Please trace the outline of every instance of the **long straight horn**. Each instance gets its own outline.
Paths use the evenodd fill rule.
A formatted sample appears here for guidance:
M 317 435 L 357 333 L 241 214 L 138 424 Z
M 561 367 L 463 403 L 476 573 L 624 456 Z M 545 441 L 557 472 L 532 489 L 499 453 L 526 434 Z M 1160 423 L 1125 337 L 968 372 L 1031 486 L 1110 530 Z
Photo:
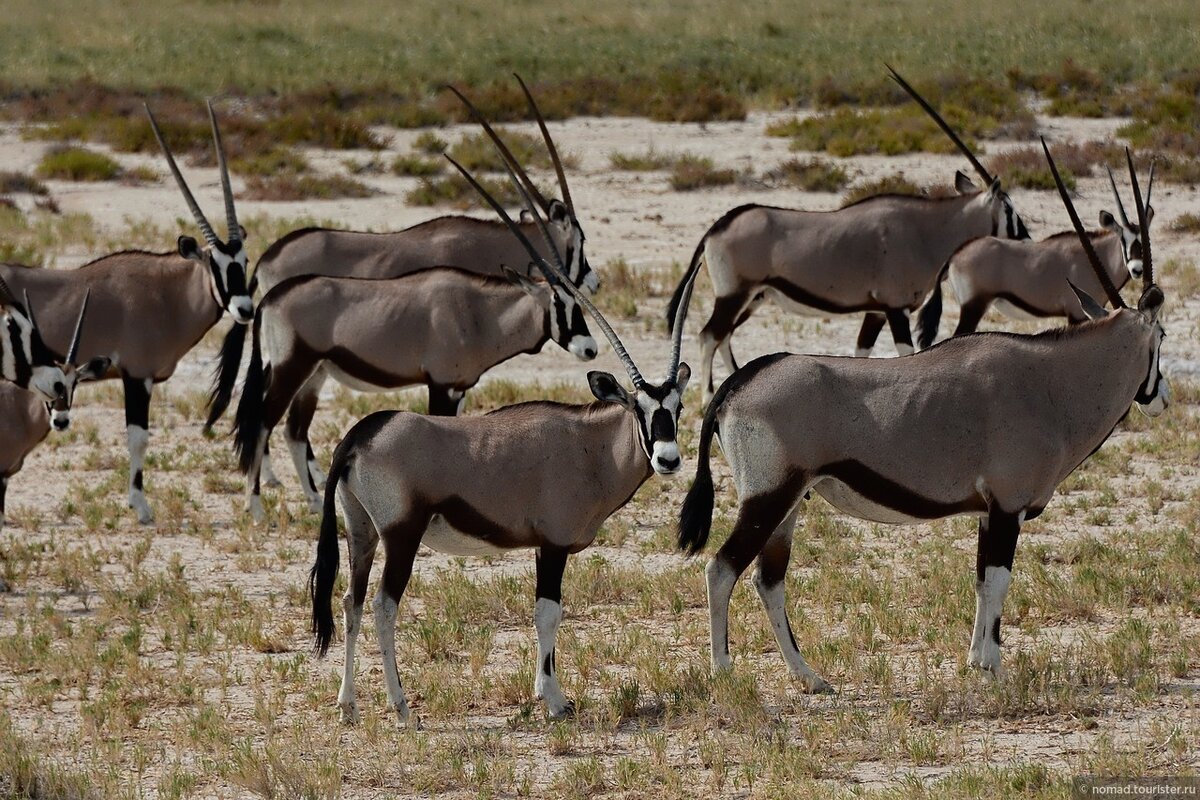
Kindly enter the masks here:
M 983 166 L 974 154 L 932 106 L 893 68 L 885 63 L 893 78 L 926 112 L 959 149 L 968 160 L 987 186 L 991 184 L 994 178 Z
M 66 358 L 66 363 L 74 365 L 78 353 L 85 315 L 87 310 L 90 294 L 90 287 L 85 293 L 79 314 L 77 322 Z
M 1121 223 L 1126 228 L 1131 227 L 1119 193 L 1111 167 L 1106 167 L 1107 171 Z
M 698 270 L 691 273 L 688 279 L 679 305 L 672 335 L 672 353 L 667 373 L 669 381 L 675 381 L 678 374 L 678 367 L 681 359 L 682 339 L 684 332 L 684 322 L 687 315 L 693 288 Z
M 563 285 L 596 321 L 625 367 L 635 387 L 643 388 L 646 382 L 617 335 L 588 297 L 573 285 L 563 272 L 545 261 L 532 244 L 495 198 L 483 188 L 467 170 L 446 153 L 447 158 L 471 185 L 498 214 L 510 230 L 524 246 L 534 262 L 546 276 Z M 510 167 L 509 176 L 523 197 L 527 206 L 532 205 L 532 199 L 526 194 Z M 535 215 L 546 236 L 545 223 Z
M 538 124 L 554 166 L 562 194 L 562 199 L 573 216 L 575 212 L 567 183 L 564 170 L 557 150 L 549 133 L 543 117 L 531 93 L 523 80 L 518 74 L 514 73 L 514 76 L 520 84 Z
M 161 132 L 154 116 L 148 104 L 145 104 L 153 132 L 166 158 L 171 172 L 196 222 L 209 245 L 217 245 L 219 239 L 204 215 L 185 181 Z
M 30 323 L 34 329 L 38 329 L 38 325 L 35 318 L 32 303 L 27 290 L 23 290 L 23 296 L 26 313 Z
M 1108 273 L 1103 267 L 1079 218 L 1060 175 L 1043 136 L 1041 140 L 1046 158 L 1060 195 L 1082 245 L 1095 272 L 1114 310 L 1127 307 L 1114 285 Z
M 230 243 L 241 240 L 240 226 L 237 219 L 230 179 L 222 140 L 212 101 L 210 98 L 207 103 L 224 197 L 227 228 L 227 238 Z
M 1145 206 L 1148 214 L 1151 207 L 1151 197 L 1155 171 L 1156 162 L 1152 157 L 1149 175 L 1148 186 L 1145 201 Z
M 1131 152 L 1127 146 L 1126 153 L 1128 166 L 1134 196 L 1139 228 L 1139 235 L 1142 243 L 1143 279 L 1144 287 L 1148 288 L 1154 284 L 1150 240 L 1146 212 L 1146 207 L 1141 194 L 1136 173 L 1132 159 Z
M 488 122 L 473 104 L 454 85 L 447 85 L 448 89 L 457 96 L 468 109 L 477 123 L 479 123 L 500 153 L 503 158 L 519 176 L 522 183 L 529 193 L 533 196 L 544 213 L 548 213 L 549 207 L 549 202 L 540 192 L 512 153 Z

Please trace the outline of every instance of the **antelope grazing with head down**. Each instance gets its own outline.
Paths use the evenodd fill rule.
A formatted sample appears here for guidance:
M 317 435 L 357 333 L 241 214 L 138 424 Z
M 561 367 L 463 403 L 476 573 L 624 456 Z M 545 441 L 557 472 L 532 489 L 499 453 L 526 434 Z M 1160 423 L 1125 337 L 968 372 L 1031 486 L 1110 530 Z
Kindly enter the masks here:
M 976 612 L 968 663 L 996 672 L 1000 665 L 1000 619 L 1021 525 L 1042 512 L 1059 484 L 1102 445 L 1133 404 L 1154 417 L 1168 406 L 1169 388 L 1158 361 L 1164 331 L 1158 319 L 1165 295 L 1154 282 L 1146 215 L 1130 156 L 1129 165 L 1141 236 L 1144 288 L 1137 309 L 1127 307 L 1095 254 L 1046 147 L 1047 158 L 1074 227 L 1113 310 L 1108 312 L 1082 290 L 1075 289 L 1090 322 L 1034 335 L 979 333 L 953 338 L 909 358 L 880 360 L 777 354 L 756 359 L 725 382 L 705 415 L 699 446 L 697 475 L 680 512 L 679 545 L 696 554 L 709 538 L 715 490 L 709 464 L 712 437 L 718 431 L 739 498 L 735 529 L 706 567 L 711 623 L 711 653 L 714 670 L 729 668 L 728 607 L 734 583 L 756 557 L 755 584 L 790 672 L 810 691 L 826 691 L 830 686 L 809 667 L 794 641 L 786 610 L 783 581 L 801 501 L 811 489 L 843 512 L 867 521 L 898 524 L 969 514 L 979 517 L 976 571 Z
M 208 245 L 202 248 L 191 236 L 179 236 L 176 253 L 125 251 L 109 255 L 73 270 L 29 269 L 0 265 L 0 276 L 29 295 L 41 311 L 40 328 L 49 346 L 65 351 L 72 335 L 73 310 L 89 293 L 91 309 L 84 327 L 82 356 L 106 356 L 112 362 L 104 377 L 123 380 L 128 447 L 130 457 L 128 502 L 143 524 L 152 521 L 152 512 L 143 492 L 143 464 L 149 437 L 149 405 L 153 386 L 170 378 L 180 360 L 228 310 L 239 325 L 252 319 L 253 305 L 246 285 L 246 253 L 243 243 L 245 234 L 237 222 L 230 181 L 215 115 L 210 102 L 209 111 L 224 197 L 228 232 L 227 242 L 220 239 L 207 221 L 186 184 L 151 114 L 150 122 L 176 181 Z
M 951 256 L 939 275 L 936 286 L 917 315 L 917 337 L 919 349 L 930 347 L 936 337 L 942 310 L 942 282 L 948 278 L 961 309 L 954 335 L 974 332 L 991 304 L 1011 318 L 1066 317 L 1069 324 L 1079 324 L 1089 319 L 1071 286 L 1075 286 L 1096 298 L 1103 290 L 1074 231 L 1062 232 L 1035 243 L 1018 242 L 994 237 L 982 237 L 967 243 Z M 1101 230 L 1087 234 L 1110 280 L 1119 291 L 1129 279 L 1142 277 L 1141 230 L 1128 219 L 1110 168 L 1109 177 L 1120 219 L 1105 210 L 1100 213 Z M 1146 197 L 1146 222 L 1151 224 L 1154 214 L 1151 199 L 1155 166 L 1152 162 Z
M 0 383 L 0 470 L 0 529 L 4 524 L 6 495 L 9 479 L 21 469 L 25 458 L 47 435 L 52 428 L 60 431 L 68 429 L 75 388 L 79 382 L 91 381 L 103 376 L 109 367 L 109 359 L 102 357 L 93 358 L 84 365 L 76 364 L 87 301 L 86 293 L 66 357 L 59 359 L 46 349 L 47 357 L 52 358 L 50 394 L 44 394 L 31 383 L 25 389 L 16 381 L 8 379 Z M 17 348 L 18 359 L 11 358 L 9 348 L 13 345 L 11 336 L 5 338 L 4 365 L 28 362 L 29 352 L 45 348 L 37 334 L 37 327 L 31 304 L 27 298 L 23 309 L 15 303 L 5 283 L 0 279 L 0 302 L 4 307 L 6 317 L 11 309 L 30 323 L 29 334 L 25 337 L 30 348 Z M 20 374 L 32 374 L 29 370 L 13 369 L 13 378 Z
M 338 700 L 344 721 L 357 719 L 354 680 L 355 649 L 375 548 L 382 538 L 386 561 L 373 606 L 389 704 L 405 722 L 410 714 L 397 672 L 394 643 L 397 607 L 408 582 L 420 543 L 440 551 L 460 555 L 496 553 L 517 548 L 536 548 L 536 601 L 534 618 L 537 640 L 535 691 L 553 717 L 570 713 L 574 705 L 563 696 L 556 676 L 554 646 L 561 615 L 561 580 L 568 556 L 590 546 L 604 520 L 623 506 L 653 473 L 674 474 L 682 465 L 675 434 L 690 369 L 679 361 L 686 302 L 673 330 L 672 355 L 662 382 L 647 382 L 604 317 L 558 268 L 546 263 L 506 212 L 464 169 L 454 164 L 498 213 L 532 258 L 572 292 L 608 338 L 631 379 L 634 391 L 627 391 L 609 372 L 591 371 L 587 379 L 597 402 L 587 406 L 545 402 L 520 403 L 477 417 L 432 417 L 403 412 L 376 412 L 357 423 L 335 449 L 325 493 L 321 532 L 310 583 L 317 651 L 326 653 L 334 630 L 331 600 L 338 564 L 336 497 L 345 518 L 350 582 L 342 603 L 346 628 L 344 673 Z
M 364 278 L 394 278 L 434 266 L 445 266 L 501 278 L 506 267 L 528 276 L 538 277 L 525 252 L 502 225 L 495 221 L 457 215 L 439 217 L 400 231 L 382 234 L 308 227 L 289 233 L 268 247 L 255 267 L 252 282 L 266 293 L 288 278 L 309 275 Z M 449 87 L 463 101 L 506 160 L 511 163 L 547 220 L 554 246 L 566 254 L 566 272 L 573 284 L 595 291 L 599 281 L 584 255 L 584 234 L 573 205 L 561 158 L 530 91 L 517 75 L 554 166 L 563 199 L 546 199 L 489 124 L 458 90 Z M 237 325 L 226 335 L 213 385 L 206 425 L 210 427 L 221 417 L 231 400 L 246 336 L 245 328 Z M 520 225 L 527 238 L 535 236 L 537 225 L 531 220 Z M 547 246 L 538 248 L 542 258 L 551 258 Z
M 486 371 L 520 354 L 538 352 L 549 339 L 584 361 L 593 359 L 598 351 L 575 298 L 549 271 L 541 283 L 509 270 L 507 278 L 486 276 L 450 268 L 434 268 L 396 278 L 373 280 L 340 277 L 308 276 L 289 279 L 268 292 L 259 305 L 254 324 L 251 358 L 236 416 L 234 438 L 241 468 L 247 477 L 247 505 L 256 521 L 262 518 L 260 476 L 263 453 L 271 432 L 287 410 L 286 440 L 311 509 L 320 510 L 319 490 L 324 480 L 308 440 L 308 430 L 327 376 L 356 390 L 381 391 L 425 383 L 428 389 L 430 415 L 457 415 L 467 393 Z
M 890 326 L 898 354 L 913 352 L 909 315 L 928 295 L 945 260 L 966 241 L 989 234 L 1017 240 L 1030 238 L 998 178 L 992 176 L 932 107 L 893 69 L 892 77 L 921 105 L 968 159 L 985 184 L 980 191 L 964 173 L 956 173 L 957 197 L 933 198 L 888 194 L 876 195 L 832 212 L 814 212 L 749 204 L 731 210 L 710 227 L 697 246 L 684 277 L 667 307 L 667 321 L 672 324 L 684 285 L 706 264 L 716 295 L 713 311 L 701 331 L 700 383 L 706 405 L 713 395 L 712 364 L 718 349 L 730 372 L 738 368 L 730 345 L 732 334 L 768 298 L 790 311 L 820 315 L 865 312 L 856 354 L 868 355 L 885 322 Z

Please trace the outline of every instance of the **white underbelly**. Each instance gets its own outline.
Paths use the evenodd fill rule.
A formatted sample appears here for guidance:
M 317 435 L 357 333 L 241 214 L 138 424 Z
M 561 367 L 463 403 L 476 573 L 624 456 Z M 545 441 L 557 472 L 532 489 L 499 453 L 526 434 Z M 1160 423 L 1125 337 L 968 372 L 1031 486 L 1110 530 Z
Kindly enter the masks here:
M 782 292 L 769 286 L 764 291 L 766 297 L 781 308 L 791 313 L 806 316 L 827 318 L 831 316 L 831 312 L 816 308 L 797 302 Z
M 844 483 L 833 478 L 825 478 L 811 488 L 833 506 L 844 513 L 867 521 L 888 524 L 915 524 L 928 521 L 926 520 L 907 516 L 893 509 L 880 505 L 858 493 Z
M 1026 321 L 1036 320 L 1040 318 L 1014 305 L 1005 299 L 997 298 L 994 302 L 994 306 L 997 310 L 1010 319 Z
M 426 529 L 421 543 L 439 552 L 456 556 L 473 556 L 494 555 L 504 553 L 504 549 L 495 546 L 488 542 L 460 531 L 449 524 L 441 514 L 435 514 Z

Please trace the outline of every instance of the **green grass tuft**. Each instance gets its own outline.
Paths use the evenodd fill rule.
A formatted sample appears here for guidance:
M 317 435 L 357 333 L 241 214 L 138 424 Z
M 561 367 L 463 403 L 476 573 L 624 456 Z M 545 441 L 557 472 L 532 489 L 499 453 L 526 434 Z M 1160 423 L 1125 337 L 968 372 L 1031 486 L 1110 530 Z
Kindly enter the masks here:
M 121 166 L 109 156 L 81 147 L 65 146 L 51 148 L 42 158 L 37 168 L 37 175 L 42 178 L 86 182 L 114 180 L 121 175 Z

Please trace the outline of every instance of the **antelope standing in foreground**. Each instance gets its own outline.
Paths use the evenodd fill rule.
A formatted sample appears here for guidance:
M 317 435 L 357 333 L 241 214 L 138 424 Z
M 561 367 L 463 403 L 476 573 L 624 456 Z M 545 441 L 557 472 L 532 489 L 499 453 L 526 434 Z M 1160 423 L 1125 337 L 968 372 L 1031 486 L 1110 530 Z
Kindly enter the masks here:
M 380 391 L 420 384 L 428 386 L 430 415 L 456 415 L 467 393 L 487 370 L 522 353 L 537 353 L 549 339 L 586 362 L 596 356 L 597 348 L 574 297 L 547 272 L 547 282 L 536 282 L 509 269 L 507 278 L 486 276 L 449 268 L 434 268 L 392 279 L 374 280 L 306 275 L 284 281 L 266 294 L 256 311 L 251 356 L 233 431 L 241 468 L 247 477 L 247 506 L 256 520 L 263 518 L 259 479 L 263 450 L 273 428 L 289 408 L 286 439 L 311 509 L 320 510 L 319 489 L 324 481 L 308 440 L 308 430 L 317 406 L 320 390 L 329 376 L 356 390 Z
M 84 327 L 82 355 L 106 357 L 112 362 L 104 377 L 122 379 L 130 463 L 128 501 L 142 523 L 152 522 L 152 512 L 143 492 L 143 464 L 149 437 L 149 405 L 153 386 L 170 378 L 182 358 L 228 310 L 238 325 L 251 321 L 254 308 L 246 284 L 245 233 L 237 222 L 229 176 L 215 114 L 209 102 L 209 112 L 224 196 L 228 237 L 222 242 L 206 219 L 181 174 L 152 114 L 149 119 L 173 176 L 208 245 L 202 248 L 191 236 L 179 236 L 175 253 L 125 251 L 112 254 L 73 270 L 30 269 L 0 265 L 0 277 L 29 294 L 42 311 L 40 327 L 48 345 L 66 351 L 72 329 L 68 310 L 76 307 L 90 293 L 90 312 Z
M 716 297 L 713 311 L 701 331 L 700 382 L 706 405 L 714 392 L 712 369 L 714 355 L 719 349 L 729 371 L 738 369 L 730 344 L 732 334 L 766 298 L 793 312 L 820 315 L 866 312 L 855 354 L 868 356 L 886 320 L 899 355 L 913 352 L 909 315 L 928 296 L 940 268 L 963 243 L 987 233 L 1019 241 L 1030 236 L 997 177 L 993 177 L 943 119 L 894 69 L 891 76 L 916 100 L 966 156 L 984 183 L 980 191 L 964 173 L 956 173 L 957 197 L 933 198 L 888 194 L 876 195 L 835 211 L 815 212 L 750 204 L 729 211 L 708 229 L 694 252 L 690 265 L 667 308 L 668 325 L 672 324 L 684 286 L 704 263 L 707 267 Z
M 1169 402 L 1169 386 L 1159 367 L 1159 353 L 1164 331 L 1158 319 L 1165 295 L 1154 282 L 1146 215 L 1131 158 L 1127 154 L 1142 243 L 1144 289 L 1136 310 L 1125 305 L 1086 235 L 1043 140 L 1047 159 L 1074 227 L 1113 310 L 1108 312 L 1082 290 L 1075 290 L 1091 322 L 1034 335 L 979 333 L 953 338 L 910 358 L 879 360 L 776 354 L 756 359 L 725 382 L 705 415 L 699 446 L 697 475 L 680 512 L 679 545 L 693 554 L 705 546 L 711 524 L 715 491 L 709 465 L 712 437 L 718 431 L 739 498 L 736 524 L 728 539 L 708 564 L 706 573 L 711 623 L 711 653 L 714 670 L 729 668 L 728 605 L 734 583 L 756 557 L 755 584 L 790 672 L 810 691 L 827 691 L 830 686 L 809 667 L 794 641 L 786 611 L 783 580 L 801 500 L 810 489 L 846 514 L 874 522 L 900 524 L 966 514 L 980 517 L 976 569 L 976 612 L 968 663 L 996 672 L 1000 665 L 1000 618 L 1021 525 L 1042 512 L 1059 484 L 1103 444 L 1134 402 L 1151 417 L 1163 412 Z
M 536 548 L 536 602 L 534 620 L 537 637 L 535 696 L 544 700 L 551 716 L 569 715 L 574 705 L 564 697 L 556 677 L 554 647 L 561 616 L 561 580 L 568 556 L 589 546 L 606 518 L 624 505 L 653 473 L 673 474 L 682 466 L 676 431 L 690 369 L 679 360 L 687 298 L 673 331 L 672 355 L 662 382 L 646 381 L 605 318 L 559 269 L 545 262 L 506 212 L 466 171 L 454 164 L 498 213 L 538 265 L 568 287 L 606 335 L 629 375 L 634 391 L 627 391 L 609 372 L 591 371 L 587 379 L 597 402 L 586 406 L 546 402 L 521 403 L 478 417 L 432 417 L 403 412 L 378 412 L 357 423 L 336 448 L 325 491 L 321 532 L 310 580 L 316 649 L 324 655 L 335 631 L 331 601 L 338 564 L 336 496 L 346 521 L 350 582 L 342 604 L 346 628 L 344 673 L 338 700 L 344 722 L 357 719 L 353 659 L 376 544 L 382 537 L 386 561 L 373 606 L 389 704 L 405 722 L 410 714 L 397 672 L 394 643 L 397 607 L 408 582 L 416 552 L 422 542 L 439 551 L 464 555 L 493 553 L 516 548 Z
M 264 295 L 283 280 L 303 275 L 318 275 L 365 278 L 394 278 L 434 266 L 446 266 L 503 278 L 505 266 L 532 277 L 537 275 L 525 252 L 499 222 L 458 215 L 439 217 L 397 232 L 379 233 L 312 228 L 293 231 L 270 245 L 256 264 L 252 283 L 262 288 Z M 566 272 L 573 284 L 595 291 L 599 281 L 584 255 L 584 234 L 575 211 L 560 156 L 530 91 L 517 76 L 539 128 L 556 173 L 563 200 L 545 198 L 476 108 L 456 89 L 450 89 L 463 101 L 506 160 L 510 162 L 548 221 L 553 245 L 566 255 Z M 212 390 L 206 427 L 210 427 L 222 416 L 231 399 L 244 347 L 246 328 L 235 325 L 226 336 Z M 537 225 L 531 220 L 520 225 L 527 238 L 535 236 Z M 543 258 L 551 257 L 545 244 L 538 249 Z
M 65 359 L 54 361 L 54 368 L 59 370 L 61 377 L 55 376 L 52 386 L 53 394 L 48 396 L 33 387 L 23 388 L 16 382 L 8 380 L 0 382 L 0 461 L 0 529 L 4 526 L 6 493 L 9 479 L 21 469 L 25 458 L 47 435 L 52 428 L 61 431 L 68 428 L 75 389 L 78 383 L 95 380 L 104 375 L 109 366 L 109 359 L 102 357 L 93 358 L 84 365 L 76 364 L 87 301 L 86 294 Z M 0 302 L 10 309 L 11 294 L 6 284 L 0 279 Z M 25 317 L 31 324 L 31 332 L 38 330 L 31 305 L 27 297 L 24 307 Z M 12 339 L 6 338 L 5 367 L 10 363 L 8 348 Z
M 1076 286 L 1095 298 L 1103 290 L 1074 231 L 1062 232 L 1032 244 L 984 236 L 967 243 L 951 256 L 939 275 L 933 292 L 919 311 L 917 326 L 918 347 L 928 348 L 936 337 L 942 309 L 942 282 L 948 278 L 961 309 L 955 336 L 975 331 L 992 303 L 1009 318 L 1066 317 L 1069 324 L 1078 324 L 1088 319 L 1070 285 Z M 1120 220 L 1107 211 L 1100 211 L 1100 231 L 1087 234 L 1111 281 L 1119 291 L 1131 277 L 1140 278 L 1143 266 L 1139 226 L 1129 221 L 1110 169 L 1109 176 Z M 1146 195 L 1146 224 L 1153 222 L 1154 210 L 1150 203 L 1153 183 L 1153 163 Z

